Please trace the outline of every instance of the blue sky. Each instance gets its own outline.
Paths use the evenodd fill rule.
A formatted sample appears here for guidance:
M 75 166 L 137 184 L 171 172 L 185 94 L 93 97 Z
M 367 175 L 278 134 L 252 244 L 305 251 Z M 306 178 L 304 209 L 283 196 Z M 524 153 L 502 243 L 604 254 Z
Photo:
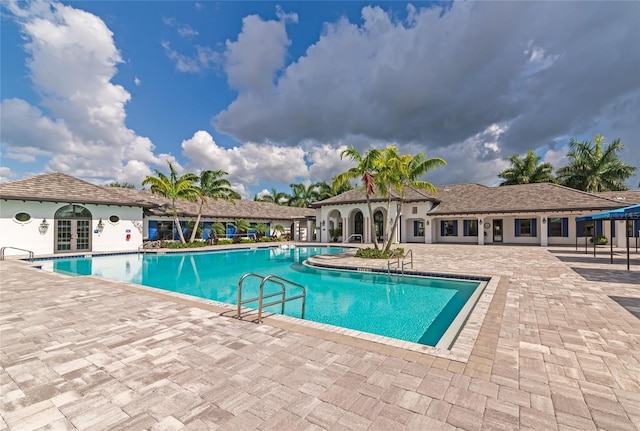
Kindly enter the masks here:
M 220 2 L 156 1 L 2 2 L 0 180 L 8 181 L 51 171 L 64 172 L 96 183 L 129 182 L 139 186 L 143 178 L 157 169 L 166 172 L 169 160 L 182 172 L 224 168 L 237 191 L 247 198 L 272 187 L 289 192 L 289 183 L 324 181 L 351 166 L 338 155 L 349 144 L 362 150 L 394 144 L 402 151 L 444 158 L 449 164 L 426 177 L 435 184 L 475 182 L 490 185 L 498 184 L 497 173 L 509 166 L 506 157 L 533 149 L 557 167 L 565 163 L 568 139 L 586 140 L 601 132 L 609 141 L 619 137 L 626 149 L 621 158 L 640 169 L 640 31 L 640 2 L 454 2 L 441 6 L 423 2 Z M 637 189 L 640 172 L 627 185 Z

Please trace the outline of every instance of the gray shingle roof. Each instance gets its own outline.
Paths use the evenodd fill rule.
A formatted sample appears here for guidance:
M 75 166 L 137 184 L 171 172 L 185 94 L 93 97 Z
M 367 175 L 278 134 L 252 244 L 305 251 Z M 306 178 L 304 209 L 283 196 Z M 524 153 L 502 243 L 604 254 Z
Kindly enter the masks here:
M 366 194 L 363 188 L 359 187 L 333 197 L 311 204 L 311 207 L 315 208 L 327 205 L 334 205 L 356 203 L 362 203 L 366 202 Z M 405 202 L 426 201 L 439 202 L 439 199 L 426 192 L 414 189 L 407 189 L 405 193 Z M 369 198 L 371 202 L 387 201 L 387 197 L 381 195 L 381 194 L 377 192 Z M 398 200 L 399 196 L 397 193 L 392 191 L 392 200 Z
M 631 190 L 627 191 L 623 191 L 601 192 L 596 194 L 599 196 L 614 200 L 625 206 L 637 205 L 640 204 L 640 190 Z
M 412 189 L 406 192 L 406 202 L 425 200 L 439 203 L 430 213 L 435 215 L 472 214 L 519 212 L 534 212 L 567 210 L 586 211 L 615 208 L 631 204 L 629 199 L 623 201 L 609 199 L 605 196 L 588 193 L 558 185 L 549 183 L 538 183 L 521 185 L 493 187 L 476 184 L 459 184 L 436 186 L 438 193 L 434 196 Z M 363 188 L 358 188 L 314 204 L 313 207 L 365 202 L 366 198 Z M 386 200 L 383 196 L 377 195 L 372 197 L 372 201 Z
M 126 189 L 108 188 L 96 185 L 62 173 L 49 173 L 12 182 L 0 183 L 0 199 L 14 199 L 28 201 L 38 201 L 94 204 L 132 206 L 142 207 L 149 206 L 119 192 Z
M 233 203 L 225 200 L 216 200 L 208 199 L 203 209 L 203 217 L 223 219 L 256 219 L 267 220 L 278 219 L 285 220 L 298 218 L 313 217 L 317 212 L 313 209 L 283 206 L 267 202 L 261 202 L 246 200 L 237 200 Z M 147 210 L 150 215 L 167 215 L 171 205 L 171 200 L 154 194 L 146 190 L 139 190 L 129 189 L 125 192 L 132 196 L 137 195 L 139 201 L 154 202 L 159 206 Z M 179 215 L 189 217 L 196 217 L 198 213 L 200 202 L 189 202 L 182 200 L 177 200 L 176 205 Z
M 589 193 L 550 183 L 536 183 L 532 184 L 490 187 L 473 184 L 438 186 L 438 197 L 442 202 L 430 214 L 446 215 L 462 213 L 529 212 L 554 211 L 564 210 L 587 211 L 603 209 L 617 208 L 623 206 L 615 201 Z
M 12 182 L 0 183 L 0 199 L 11 200 L 38 201 L 84 204 L 116 205 L 141 207 L 146 209 L 147 214 L 160 215 L 168 215 L 168 211 L 171 206 L 171 200 L 154 194 L 146 190 L 131 189 L 96 185 L 62 173 L 50 173 Z M 203 216 L 210 218 L 233 219 L 243 218 L 248 219 L 279 219 L 283 220 L 315 216 L 316 211 L 312 209 L 281 206 L 266 202 L 258 202 L 243 200 L 238 200 L 234 203 L 218 200 L 209 200 L 203 210 Z M 176 204 L 180 216 L 197 216 L 199 208 L 199 203 L 193 203 L 179 200 Z

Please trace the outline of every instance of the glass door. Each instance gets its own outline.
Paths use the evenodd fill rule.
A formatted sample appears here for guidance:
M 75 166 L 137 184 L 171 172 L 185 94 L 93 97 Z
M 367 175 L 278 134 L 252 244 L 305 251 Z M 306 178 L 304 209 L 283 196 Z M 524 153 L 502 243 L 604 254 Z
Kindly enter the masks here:
M 65 219 L 56 220 L 56 228 L 55 239 L 56 237 L 55 252 L 61 252 L 90 251 L 91 247 L 90 238 L 91 240 L 91 220 Z
M 502 243 L 503 241 L 503 220 L 501 219 L 494 219 L 493 222 L 493 242 L 498 243 Z

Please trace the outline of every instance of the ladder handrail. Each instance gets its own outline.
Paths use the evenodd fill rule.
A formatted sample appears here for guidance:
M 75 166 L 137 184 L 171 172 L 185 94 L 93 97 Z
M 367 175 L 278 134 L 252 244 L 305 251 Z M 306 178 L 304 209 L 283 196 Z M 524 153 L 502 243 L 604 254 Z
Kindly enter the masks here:
M 404 269 L 408 264 L 413 270 L 413 253 L 411 248 L 403 255 L 394 255 L 388 258 L 387 262 L 387 266 L 388 274 L 392 273 L 391 272 L 391 268 L 392 260 L 396 260 L 395 264 L 397 268 L 401 268 L 402 272 L 402 275 L 404 275 Z M 405 262 L 405 261 L 408 256 L 412 257 L 411 258 L 409 263 Z
M 306 288 L 299 284 L 275 275 L 262 276 L 255 273 L 246 273 L 239 280 L 238 285 L 237 318 L 240 318 L 242 305 L 251 302 L 258 302 L 258 323 L 262 323 L 262 312 L 263 308 L 281 304 L 281 313 L 284 314 L 284 306 L 286 302 L 298 299 L 302 299 L 302 304 L 301 317 L 304 318 L 306 295 Z M 261 280 L 259 288 L 259 293 L 258 297 L 242 300 L 242 286 L 244 282 L 249 277 L 257 278 Z M 264 287 L 267 282 L 274 283 L 280 287 L 280 291 L 264 295 Z M 286 286 L 288 285 L 301 289 L 303 293 L 286 298 Z M 281 299 L 276 300 L 265 304 L 263 299 L 281 295 Z
M 5 250 L 8 249 L 12 249 L 27 252 L 29 255 L 29 261 L 33 261 L 34 257 L 34 252 L 30 250 L 15 247 L 9 246 L 5 246 L 1 248 L 0 249 L 0 260 L 4 260 Z

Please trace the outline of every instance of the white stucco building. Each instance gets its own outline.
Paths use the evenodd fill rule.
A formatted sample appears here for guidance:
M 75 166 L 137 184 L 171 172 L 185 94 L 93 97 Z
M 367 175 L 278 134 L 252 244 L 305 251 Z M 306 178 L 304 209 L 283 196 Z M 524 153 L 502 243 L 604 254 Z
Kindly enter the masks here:
M 23 255 L 26 250 L 38 255 L 65 253 L 137 251 L 144 239 L 169 239 L 176 234 L 173 228 L 173 218 L 170 213 L 171 201 L 148 191 L 100 186 L 60 173 L 51 173 L 17 181 L 0 184 L 0 248 L 5 248 L 4 255 Z M 272 230 L 279 224 L 294 240 L 313 241 L 313 222 L 315 210 L 280 206 L 271 203 L 239 200 L 234 203 L 223 201 L 209 200 L 203 210 L 201 222 L 204 228 L 198 238 L 206 237 L 208 232 L 206 227 L 215 222 L 230 223 L 242 218 L 253 224 L 264 223 Z M 200 204 L 180 201 L 176 205 L 181 223 L 185 226 L 196 219 Z
M 436 186 L 438 193 L 434 195 L 409 188 L 402 203 L 397 195 L 392 195 L 391 200 L 377 194 L 370 198 L 372 217 L 369 212 L 366 197 L 362 189 L 355 189 L 312 205 L 316 210 L 321 241 L 357 242 L 372 243 L 372 224 L 380 238 L 389 231 L 394 219 L 400 217 L 396 230 L 390 234 L 396 243 L 460 243 L 484 245 L 501 243 L 544 246 L 582 244 L 594 234 L 612 238 L 615 245 L 623 246 L 626 228 L 632 236 L 638 236 L 638 221 L 634 220 L 626 227 L 624 219 L 612 222 L 602 220 L 581 222 L 576 217 L 591 213 L 640 203 L 640 191 L 614 192 L 598 194 L 588 193 L 550 183 L 531 184 L 496 187 L 490 187 L 477 184 L 464 184 Z M 383 222 L 388 213 L 386 228 Z

